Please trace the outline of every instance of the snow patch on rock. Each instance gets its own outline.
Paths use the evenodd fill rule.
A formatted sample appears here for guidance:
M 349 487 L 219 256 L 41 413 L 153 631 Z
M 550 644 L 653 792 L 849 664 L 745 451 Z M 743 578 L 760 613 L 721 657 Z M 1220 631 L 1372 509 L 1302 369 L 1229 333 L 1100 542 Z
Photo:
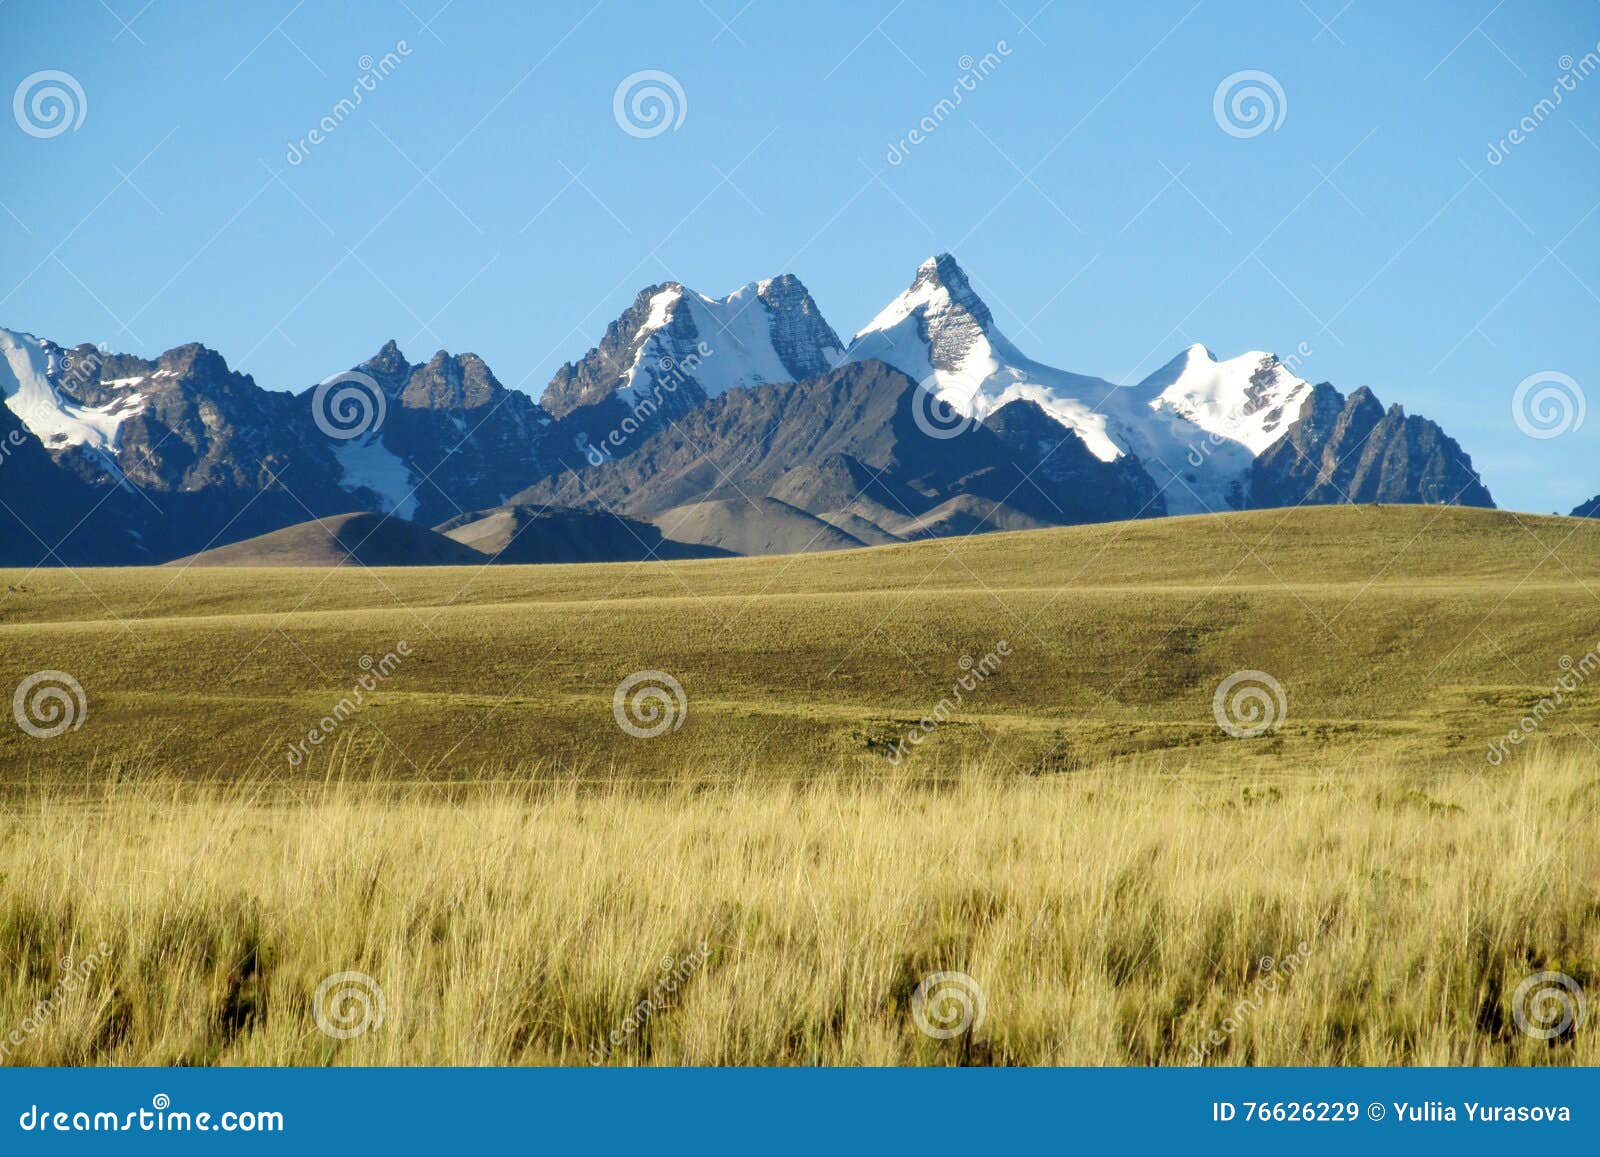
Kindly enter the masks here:
M 370 433 L 360 438 L 338 444 L 334 452 L 342 473 L 341 486 L 352 493 L 360 489 L 366 489 L 378 497 L 383 512 L 405 519 L 413 518 L 421 504 L 415 493 L 416 484 L 403 460 L 385 445 L 378 434 Z

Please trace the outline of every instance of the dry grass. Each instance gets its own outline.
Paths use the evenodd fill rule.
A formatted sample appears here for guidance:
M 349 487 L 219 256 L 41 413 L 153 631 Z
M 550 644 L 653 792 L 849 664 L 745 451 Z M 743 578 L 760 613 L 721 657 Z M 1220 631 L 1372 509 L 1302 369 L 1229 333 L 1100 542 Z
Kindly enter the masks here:
M 530 785 L 457 794 L 333 783 L 269 797 L 244 785 L 221 792 L 172 781 L 109 784 L 85 797 L 14 800 L 0 824 L 0 1033 L 34 1026 L 6 1059 L 21 1064 L 586 1064 L 614 1031 L 609 1064 L 1189 1064 L 1319 1064 L 1600 1064 L 1600 1036 L 1593 1020 L 1568 1038 L 1538 1041 L 1517 1030 L 1510 1001 L 1519 981 L 1540 969 L 1566 972 L 1600 1000 L 1600 843 L 1595 839 L 1600 780 L 1593 758 L 1544 750 L 1497 771 L 1419 777 L 1401 769 L 1309 769 L 1268 782 L 1148 768 L 1044 778 L 991 777 L 978 768 L 946 784 L 823 776 L 808 784 Z M 982 1025 L 946 1041 L 919 1032 L 908 1009 L 920 977 L 939 969 L 970 973 L 987 999 Z M 347 969 L 371 975 L 386 997 L 382 1027 L 345 1041 L 319 1031 L 311 1007 L 320 980 Z M 95 972 L 40 1013 L 68 958 L 80 965 L 106 946 Z M 683 979 L 672 994 L 658 991 L 664 961 Z
M 30 1064 L 612 1063 L 773 1064 L 1600 1064 L 1597 1021 L 1548 1042 L 1518 1031 L 1512 995 L 1535 972 L 1564 972 L 1600 1005 L 1600 684 L 1570 658 L 1593 651 L 1600 523 L 1434 508 L 1320 508 L 986 536 L 832 555 L 647 565 L 368 571 L 38 572 L 0 574 L 0 695 L 38 671 L 67 671 L 83 684 L 83 726 L 48 740 L 0 726 L 0 1060 Z M 687 692 L 681 729 L 640 741 L 616 724 L 612 693 L 627 674 L 667 670 Z M 1283 685 L 1288 715 L 1259 740 L 1234 740 L 1213 715 L 1214 689 L 1242 670 L 1265 670 Z M 911 1013 L 919 981 L 938 970 L 969 973 L 985 995 L 985 1019 L 949 1040 L 923 1034 Z M 318 1029 L 314 995 L 326 977 L 351 970 L 372 976 L 386 1000 L 382 1026 L 347 1040 Z M 1011 650 L 998 670 L 898 766 L 885 753 L 943 701 L 959 671 L 1006 638 Z M 284 755 L 401 639 L 413 654 L 306 760 Z M 1540 738 L 1491 767 L 1488 743 L 1532 717 Z M 1563 670 L 1588 680 L 1546 703 Z
M 45 743 L 0 725 L 0 790 L 18 784 L 82 782 L 85 765 L 114 758 L 206 780 L 326 774 L 326 747 L 290 768 L 284 751 L 352 691 L 364 656 L 381 657 L 406 640 L 412 653 L 339 734 L 362 742 L 400 778 L 466 781 L 558 763 L 647 778 L 674 778 L 680 769 L 742 756 L 795 776 L 853 760 L 859 771 L 882 770 L 884 750 L 947 694 L 963 656 L 978 658 L 1008 639 L 1005 664 L 916 755 L 943 775 L 995 755 L 1023 775 L 1149 761 L 1252 764 L 1259 773 L 1348 759 L 1367 765 L 1483 767 L 1488 746 L 1549 693 L 1567 657 L 1596 648 L 1596 591 L 1600 589 L 1600 522 L 1459 509 L 1325 507 L 979 536 L 833 554 L 627 565 L 256 571 L 123 570 L 0 574 L 0 710 L 22 678 L 41 670 L 67 671 L 81 682 L 89 708 L 84 726 Z M 1285 687 L 1289 714 L 1271 742 L 1241 747 L 1215 726 L 1212 695 L 1223 678 L 1243 669 L 1266 670 Z M 690 710 L 681 730 L 642 744 L 615 726 L 611 698 L 621 679 L 638 670 L 669 671 L 685 688 Z M 1600 735 L 1600 680 L 1571 695 L 1542 733 Z

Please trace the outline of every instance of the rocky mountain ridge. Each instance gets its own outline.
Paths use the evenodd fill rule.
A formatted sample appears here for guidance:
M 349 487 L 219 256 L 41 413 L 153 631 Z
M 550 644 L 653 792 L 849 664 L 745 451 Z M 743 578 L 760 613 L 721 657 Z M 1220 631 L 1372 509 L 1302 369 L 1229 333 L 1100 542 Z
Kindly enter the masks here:
M 1349 395 L 1300 379 L 1284 361 L 1259 350 L 1222 361 L 1195 345 L 1134 387 L 1049 367 L 1029 358 L 997 329 L 993 315 L 955 259 L 944 253 L 923 263 L 909 286 L 845 346 L 799 280 L 785 273 L 713 299 L 672 281 L 645 288 L 589 352 L 557 370 L 540 401 L 504 385 L 477 355 L 442 351 L 413 364 L 392 340 L 359 365 L 293 393 L 265 389 L 206 346 L 185 344 L 150 360 L 0 331 L 0 563 L 132 564 L 167 561 L 316 519 L 365 511 L 509 544 L 526 558 L 605 556 L 681 507 L 696 510 L 678 521 L 709 551 L 735 543 L 868 545 L 946 534 L 1303 503 L 1414 502 L 1493 505 L 1464 450 L 1433 422 L 1381 404 L 1365 386 Z M 596 534 L 594 550 L 529 548 L 527 535 L 578 536 Z M 582 516 L 536 517 L 538 510 L 588 511 Z

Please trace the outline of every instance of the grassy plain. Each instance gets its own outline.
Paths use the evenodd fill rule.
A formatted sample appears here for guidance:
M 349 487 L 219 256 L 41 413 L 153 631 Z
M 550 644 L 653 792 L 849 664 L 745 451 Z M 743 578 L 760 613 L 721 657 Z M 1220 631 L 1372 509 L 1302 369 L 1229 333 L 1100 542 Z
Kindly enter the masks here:
M 657 564 L 413 569 L 37 571 L 0 577 L 0 685 L 45 668 L 74 674 L 90 702 L 85 725 L 46 743 L 0 728 L 3 780 L 78 783 L 90 761 L 217 780 L 326 775 L 332 747 L 291 768 L 284 750 L 354 688 L 363 656 L 382 657 L 404 640 L 413 653 L 338 732 L 353 765 L 386 778 L 444 780 L 554 776 L 804 776 L 839 765 L 877 774 L 885 746 L 948 695 L 964 655 L 976 659 L 1006 639 L 1013 654 L 916 753 L 918 767 L 956 769 L 979 755 L 1035 775 L 1158 757 L 1169 768 L 1212 763 L 1280 772 L 1313 758 L 1455 765 L 1481 763 L 1491 736 L 1514 724 L 1557 680 L 1561 655 L 1576 657 L 1600 643 L 1600 523 L 1458 509 L 1341 507 L 1032 532 L 822 555 Z M 1216 728 L 1210 702 L 1219 680 L 1238 669 L 1266 670 L 1284 686 L 1289 708 L 1281 730 L 1243 746 Z M 632 671 L 668 671 L 684 686 L 689 708 L 680 728 L 646 743 L 622 733 L 611 717 L 612 690 Z M 1600 695 L 1585 694 L 1549 729 L 1570 735 L 1600 720 Z
M 390 570 L 33 571 L 0 573 L 0 688 L 43 669 L 70 673 L 85 691 L 81 726 L 49 740 L 0 727 L 0 1035 L 31 1016 L 66 967 L 107 945 L 95 974 L 52 1006 L 5 1058 L 20 1063 L 587 1063 L 598 1046 L 608 1063 L 1600 1063 L 1594 1026 L 1547 1041 L 1517 1030 L 1512 996 L 1527 975 L 1553 970 L 1600 991 L 1600 674 L 1540 707 L 1600 642 L 1600 523 L 1467 510 L 1355 506 L 1032 532 L 825 555 L 644 565 Z M 985 1020 L 948 1041 L 918 1031 L 908 1010 L 919 978 L 942 969 L 968 973 L 984 992 Z M 687 695 L 681 726 L 651 740 L 629 737 L 613 719 L 612 690 L 632 671 L 668 671 Z M 383 1026 L 347 1041 L 318 1030 L 311 1005 L 319 981 L 345 969 L 370 975 L 386 998 Z M 1217 683 L 1247 668 L 1281 683 L 1288 708 L 1274 731 L 1235 740 L 1212 717 Z M 411 653 L 297 764 L 283 754 L 403 640 Z M 885 754 L 1003 639 L 1011 652 L 898 764 Z M 1534 737 L 1492 765 L 1488 744 L 1537 711 Z M 656 992 L 666 958 L 684 979 L 648 1016 L 629 1015 Z

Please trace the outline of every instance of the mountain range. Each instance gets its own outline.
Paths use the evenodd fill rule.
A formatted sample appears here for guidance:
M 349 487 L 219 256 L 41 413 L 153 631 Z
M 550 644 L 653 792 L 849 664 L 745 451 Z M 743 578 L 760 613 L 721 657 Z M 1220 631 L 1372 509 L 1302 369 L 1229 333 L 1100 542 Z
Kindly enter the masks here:
M 1382 404 L 1366 386 L 1347 394 L 1297 377 L 1291 360 L 1256 351 L 1221 360 L 1197 344 L 1134 386 L 1054 368 L 1030 359 L 1004 335 L 957 261 L 942 254 L 921 264 L 910 285 L 847 342 L 840 340 L 800 280 L 787 273 L 712 299 L 675 282 L 646 287 L 581 360 L 560 367 L 539 400 L 505 386 L 479 356 L 441 351 L 414 365 L 392 341 L 359 365 L 295 392 L 265 389 L 203 345 L 183 345 L 151 360 L 0 331 L 0 565 L 304 562 L 613 561 L 835 549 L 998 530 L 1312 503 L 1364 502 L 1494 505 L 1464 450 L 1434 422 Z

